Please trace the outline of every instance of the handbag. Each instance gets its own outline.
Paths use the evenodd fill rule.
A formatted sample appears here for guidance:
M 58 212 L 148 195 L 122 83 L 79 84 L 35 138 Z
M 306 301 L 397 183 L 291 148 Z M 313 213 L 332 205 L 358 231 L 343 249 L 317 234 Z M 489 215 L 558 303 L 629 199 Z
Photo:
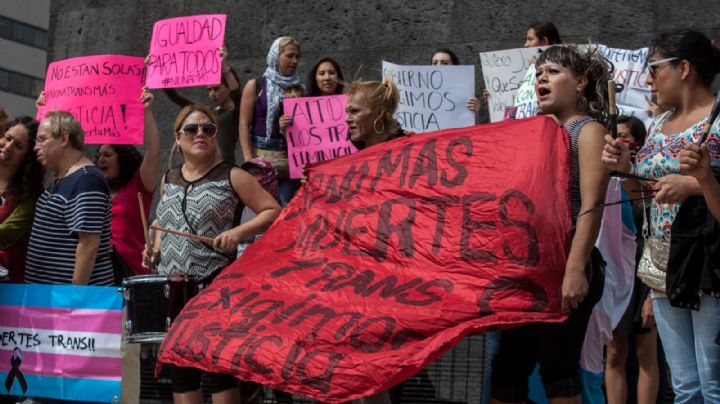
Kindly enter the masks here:
M 641 257 L 638 266 L 637 276 L 644 284 L 653 289 L 664 292 L 666 288 L 665 282 L 666 278 L 666 269 L 669 256 L 669 250 L 670 242 L 666 240 L 651 238 L 646 238 Z
M 664 292 L 666 289 L 666 277 L 667 265 L 669 257 L 670 241 L 664 239 L 649 237 L 648 214 L 648 208 L 643 204 L 643 229 L 644 243 L 641 257 L 638 264 L 637 277 L 647 286 L 655 290 Z

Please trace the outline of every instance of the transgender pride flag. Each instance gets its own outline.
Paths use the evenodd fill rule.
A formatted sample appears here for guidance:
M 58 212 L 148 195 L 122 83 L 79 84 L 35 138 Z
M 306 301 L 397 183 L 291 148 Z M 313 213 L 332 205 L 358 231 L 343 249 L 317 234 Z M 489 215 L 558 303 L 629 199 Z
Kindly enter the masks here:
M 120 400 L 121 368 L 120 350 L 122 318 L 122 297 L 117 288 L 109 287 L 54 285 L 24 285 L 0 284 L 0 394 L 34 397 L 40 397 L 79 401 L 111 402 Z

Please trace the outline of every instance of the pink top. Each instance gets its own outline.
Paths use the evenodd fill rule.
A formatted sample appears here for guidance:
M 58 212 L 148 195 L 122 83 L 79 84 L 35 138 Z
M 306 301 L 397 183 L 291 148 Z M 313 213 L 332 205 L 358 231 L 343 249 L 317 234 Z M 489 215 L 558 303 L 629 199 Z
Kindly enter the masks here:
M 147 191 L 143 184 L 139 169 L 128 184 L 121 188 L 112 199 L 112 221 L 111 225 L 112 237 L 112 244 L 123 259 L 136 275 L 150 274 L 150 270 L 141 266 L 145 240 L 137 194 L 141 193 L 143 199 L 145 214 L 149 214 L 153 196 L 153 192 Z

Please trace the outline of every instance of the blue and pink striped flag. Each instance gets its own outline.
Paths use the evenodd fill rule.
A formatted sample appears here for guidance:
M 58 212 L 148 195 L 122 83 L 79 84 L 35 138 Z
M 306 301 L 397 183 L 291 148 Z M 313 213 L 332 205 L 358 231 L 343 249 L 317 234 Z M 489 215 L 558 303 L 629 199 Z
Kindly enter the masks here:
M 85 401 L 108 402 L 119 401 L 121 380 L 121 357 L 122 297 L 117 288 L 107 287 L 57 285 L 24 285 L 2 284 L 0 288 L 0 394 Z

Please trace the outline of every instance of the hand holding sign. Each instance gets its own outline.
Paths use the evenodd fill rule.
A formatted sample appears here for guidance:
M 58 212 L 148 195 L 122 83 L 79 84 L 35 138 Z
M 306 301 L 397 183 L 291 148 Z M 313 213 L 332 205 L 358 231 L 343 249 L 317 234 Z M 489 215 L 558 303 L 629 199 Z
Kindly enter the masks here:
M 394 116 L 404 130 L 419 133 L 451 128 L 471 126 L 475 124 L 475 116 L 473 107 L 469 109 L 464 107 L 474 96 L 474 66 L 457 65 L 451 66 L 402 66 L 383 61 L 383 76 L 391 76 L 400 93 L 400 99 L 398 108 Z
M 350 141 L 347 130 L 345 106 L 346 102 L 346 95 L 333 95 L 320 97 L 288 98 L 284 100 L 284 110 L 291 115 L 285 115 L 280 118 L 280 127 L 286 127 L 286 131 L 291 178 L 301 178 L 303 174 L 303 167 L 307 164 L 329 160 L 341 156 L 351 154 L 357 151 Z
M 47 110 L 62 110 L 70 112 L 79 120 L 85 132 L 85 144 L 143 144 L 144 108 L 137 96 L 141 91 L 144 74 L 143 58 L 117 55 L 99 55 L 74 58 L 53 62 L 48 67 L 44 90 L 37 101 L 38 110 L 37 119 L 42 120 Z

